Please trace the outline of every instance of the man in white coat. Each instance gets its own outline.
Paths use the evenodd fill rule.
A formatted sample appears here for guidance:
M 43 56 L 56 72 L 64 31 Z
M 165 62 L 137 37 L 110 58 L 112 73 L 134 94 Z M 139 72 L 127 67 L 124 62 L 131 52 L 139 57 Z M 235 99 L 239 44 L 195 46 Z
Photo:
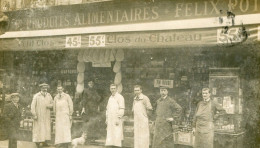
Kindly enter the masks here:
M 31 106 L 31 110 L 33 117 L 34 121 L 33 124 L 32 141 L 35 142 L 38 148 L 42 146 L 48 146 L 47 141 L 47 140 L 51 140 L 51 125 L 50 110 L 53 106 L 53 99 L 51 95 L 47 92 L 47 90 L 49 87 L 49 85 L 45 83 L 38 85 L 41 87 L 41 91 L 35 94 L 33 98 Z
M 133 103 L 134 121 L 134 148 L 149 148 L 150 140 L 149 124 L 148 115 L 152 109 L 152 107 L 149 98 L 142 93 L 142 89 L 140 85 L 135 85 L 134 88 L 134 93 L 135 95 Z
M 71 141 L 71 129 L 72 121 L 73 105 L 71 97 L 67 94 L 63 92 L 63 88 L 62 86 L 58 86 L 57 89 L 58 94 L 54 97 L 54 112 L 56 116 L 55 123 L 55 145 L 57 145 L 59 147 L 68 148 L 68 145 Z
M 115 84 L 111 84 L 110 86 L 110 90 L 112 94 L 109 99 L 108 101 L 106 113 L 107 134 L 107 136 L 105 146 L 116 147 L 122 147 L 123 133 L 123 123 L 122 118 L 124 114 L 125 105 L 124 102 L 124 97 L 120 94 L 117 92 L 117 88 Z

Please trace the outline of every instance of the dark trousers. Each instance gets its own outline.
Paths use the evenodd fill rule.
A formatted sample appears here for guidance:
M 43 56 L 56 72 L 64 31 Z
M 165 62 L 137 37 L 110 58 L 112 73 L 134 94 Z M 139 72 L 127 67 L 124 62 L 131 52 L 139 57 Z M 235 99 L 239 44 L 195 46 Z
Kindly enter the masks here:
M 11 138 L 9 139 L 8 148 L 17 148 L 17 139 L 13 139 Z

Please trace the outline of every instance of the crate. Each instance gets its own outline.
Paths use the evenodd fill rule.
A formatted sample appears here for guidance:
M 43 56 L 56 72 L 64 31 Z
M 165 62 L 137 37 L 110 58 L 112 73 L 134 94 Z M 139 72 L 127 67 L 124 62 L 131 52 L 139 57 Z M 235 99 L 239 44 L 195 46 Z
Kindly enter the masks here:
M 191 146 L 193 146 L 195 141 L 195 137 L 192 132 L 179 132 L 181 131 L 174 133 L 173 136 L 174 143 L 177 144 Z

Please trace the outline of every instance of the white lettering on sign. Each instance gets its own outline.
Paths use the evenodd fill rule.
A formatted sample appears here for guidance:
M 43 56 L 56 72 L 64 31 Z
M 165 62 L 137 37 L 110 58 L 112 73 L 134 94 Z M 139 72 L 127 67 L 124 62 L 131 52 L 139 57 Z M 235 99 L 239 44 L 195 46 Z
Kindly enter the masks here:
M 186 143 L 190 143 L 191 141 L 191 135 L 188 133 L 179 133 L 178 137 L 178 141 L 181 142 Z
M 81 36 L 66 36 L 66 40 L 65 47 L 68 48 L 76 48 L 81 47 Z
M 89 47 L 105 47 L 106 40 L 106 36 L 104 35 L 90 35 L 89 38 Z
M 154 87 L 158 87 L 165 86 L 163 87 L 173 88 L 173 80 L 167 80 L 159 79 L 155 79 L 154 82 Z

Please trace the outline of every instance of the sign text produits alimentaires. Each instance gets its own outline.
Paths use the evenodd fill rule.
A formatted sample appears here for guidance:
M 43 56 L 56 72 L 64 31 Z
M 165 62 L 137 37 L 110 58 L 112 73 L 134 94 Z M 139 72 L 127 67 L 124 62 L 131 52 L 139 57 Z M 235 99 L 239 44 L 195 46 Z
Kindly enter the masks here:
M 33 30 L 51 29 L 83 27 L 108 25 L 127 24 L 150 22 L 165 21 L 211 17 L 216 17 L 220 16 L 220 10 L 222 10 L 225 14 L 227 10 L 231 11 L 237 15 L 260 13 L 260 0 L 184 0 L 176 0 L 172 1 L 164 1 L 152 3 L 132 2 L 117 3 L 115 2 L 107 2 L 91 4 L 74 5 L 64 6 L 50 7 L 46 9 L 34 9 L 10 12 L 6 13 L 11 21 L 9 29 L 10 31 Z

